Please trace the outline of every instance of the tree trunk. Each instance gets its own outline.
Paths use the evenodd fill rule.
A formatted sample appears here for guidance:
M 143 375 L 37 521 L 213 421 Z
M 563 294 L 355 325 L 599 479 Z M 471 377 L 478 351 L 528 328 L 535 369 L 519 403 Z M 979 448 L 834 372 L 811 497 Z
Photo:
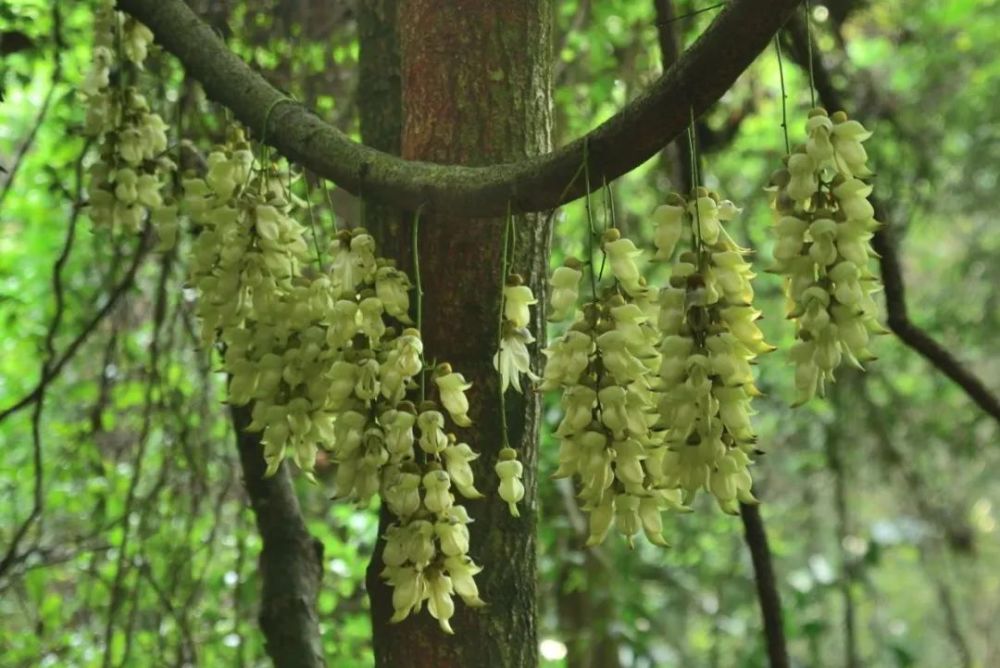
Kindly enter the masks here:
M 496 491 L 499 482 L 493 470 L 501 445 L 497 374 L 491 365 L 496 346 L 501 277 L 502 220 L 478 221 L 438 217 L 420 222 L 419 253 L 424 292 L 423 329 L 426 359 L 448 361 L 474 384 L 469 394 L 474 425 L 458 435 L 483 455 L 474 464 L 478 486 L 488 498 L 466 504 L 473 518 L 471 557 L 485 569 L 476 579 L 487 607 L 473 611 L 457 601 L 453 636 L 445 635 L 425 611 L 391 625 L 391 593 L 379 577 L 381 542 L 368 572 L 376 660 L 378 667 L 529 667 L 537 664 L 535 568 L 535 476 L 539 405 L 536 397 L 507 394 L 509 439 L 524 464 L 526 493 L 519 518 L 513 518 Z M 434 162 L 480 165 L 515 161 L 550 149 L 550 6 L 546 0 L 515 0 L 499 3 L 482 0 L 400 0 L 398 11 L 403 120 L 400 149 L 404 158 Z M 517 220 L 515 269 L 543 300 L 550 231 L 542 216 L 520 216 Z M 409 267 L 411 213 L 402 224 L 380 216 L 389 233 L 381 236 Z M 531 326 L 536 336 L 544 334 L 541 308 Z M 377 117 L 371 124 L 374 133 L 380 128 Z

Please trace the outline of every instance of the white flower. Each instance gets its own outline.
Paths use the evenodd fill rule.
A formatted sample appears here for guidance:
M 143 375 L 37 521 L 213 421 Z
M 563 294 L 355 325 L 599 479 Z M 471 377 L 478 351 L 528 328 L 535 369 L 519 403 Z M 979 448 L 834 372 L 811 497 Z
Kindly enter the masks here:
M 530 369 L 530 355 L 526 344 L 534 342 L 534 339 L 526 328 L 505 327 L 505 336 L 501 339 L 499 351 L 494 355 L 493 362 L 494 368 L 500 372 L 501 378 L 501 391 L 506 392 L 509 386 L 513 386 L 517 392 L 522 392 L 519 376 L 524 373 L 532 383 L 540 379 Z
M 630 295 L 635 295 L 644 291 L 639 270 L 635 260 L 641 253 L 630 239 L 622 238 L 617 229 L 611 228 L 604 233 L 603 249 L 607 256 L 612 272 L 621 284 L 626 293 Z
M 530 288 L 526 285 L 521 284 L 522 279 L 516 275 L 512 275 L 508 280 L 508 284 L 503 288 L 504 316 L 515 328 L 526 328 L 530 322 L 530 313 L 529 306 L 537 303 Z
M 457 443 L 446 448 L 443 453 L 446 469 L 454 485 L 465 498 L 475 499 L 484 497 L 474 486 L 474 477 L 470 462 L 478 458 L 479 454 L 474 452 L 467 443 Z
M 677 243 L 682 235 L 685 210 L 683 206 L 672 204 L 665 204 L 656 208 L 651 216 L 656 224 L 653 241 L 657 249 L 655 260 L 668 260 L 672 255 Z
M 447 472 L 438 469 L 430 471 L 423 476 L 423 485 L 425 490 L 424 501 L 425 507 L 433 513 L 441 515 L 453 505 L 454 498 L 450 491 L 451 479 Z
M 499 493 L 502 499 L 508 503 L 510 514 L 515 517 L 521 516 L 516 504 L 523 499 L 525 491 L 521 478 L 523 471 L 523 465 L 516 459 L 517 453 L 512 448 L 504 448 L 499 455 L 499 460 L 495 466 L 495 470 L 500 480 Z
M 375 288 L 378 299 L 384 304 L 385 312 L 407 325 L 412 322 L 408 315 L 409 305 L 408 291 L 411 287 L 410 282 L 406 274 L 392 266 L 382 266 L 376 272 Z
M 565 320 L 573 314 L 578 299 L 579 285 L 582 278 L 582 272 L 580 262 L 576 258 L 570 257 L 564 261 L 564 266 L 556 268 L 550 280 L 551 292 L 550 298 L 551 310 L 548 320 L 555 322 Z
M 469 404 L 465 391 L 471 388 L 472 384 L 467 382 L 462 374 L 454 372 L 449 364 L 444 363 L 438 366 L 434 379 L 439 390 L 441 402 L 449 413 L 457 426 L 467 427 L 473 423 L 468 416 Z
M 454 613 L 454 603 L 451 595 L 454 591 L 451 578 L 440 572 L 433 572 L 427 577 L 428 595 L 428 610 L 433 617 L 438 620 L 441 629 L 450 634 L 455 634 L 449 622 Z

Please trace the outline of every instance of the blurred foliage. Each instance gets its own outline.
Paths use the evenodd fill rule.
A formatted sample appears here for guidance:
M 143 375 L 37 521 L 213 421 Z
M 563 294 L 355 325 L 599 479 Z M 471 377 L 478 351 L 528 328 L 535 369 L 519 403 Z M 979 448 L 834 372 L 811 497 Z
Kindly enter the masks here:
M 90 3 L 0 3 L 0 33 L 18 35 L 18 50 L 3 51 L 0 199 L 0 412 L 29 394 L 70 349 L 77 350 L 44 387 L 43 400 L 0 421 L 0 560 L 0 664 L 7 666 L 175 665 L 265 665 L 262 642 L 256 627 L 258 537 L 240 484 L 236 454 L 211 356 L 200 351 L 182 257 L 139 254 L 137 240 L 91 229 L 79 176 L 90 155 L 78 132 L 82 112 L 75 90 L 90 59 Z M 844 373 L 830 397 L 791 411 L 791 371 L 781 351 L 760 364 L 759 433 L 767 452 L 756 468 L 783 599 L 786 629 L 796 666 L 846 665 L 850 624 L 859 666 L 988 666 L 1000 663 L 996 618 L 1000 611 L 999 430 L 961 391 L 893 337 L 886 336 L 867 375 Z M 996 0 L 851 1 L 812 2 L 816 54 L 876 137 L 870 142 L 877 186 L 899 240 L 911 318 L 1000 392 L 1000 277 L 997 185 L 1000 163 L 1000 66 L 994 37 L 1000 24 Z M 617 539 L 587 551 L 572 490 L 546 479 L 555 470 L 556 444 L 549 428 L 541 437 L 541 647 L 551 666 L 761 666 L 764 661 L 758 608 L 739 521 L 707 506 L 667 522 L 668 551 L 641 543 L 633 552 Z M 352 3 L 258 0 L 210 4 L 199 8 L 240 54 L 339 128 L 356 136 L 356 34 Z M 661 73 L 654 2 L 569 1 L 556 3 L 556 144 L 565 143 L 609 117 Z M 783 153 L 780 75 L 774 51 L 769 49 L 707 116 L 700 131 L 704 181 L 746 208 L 735 233 L 763 258 L 770 252 L 770 214 L 761 189 Z M 301 498 L 311 531 L 324 543 L 327 569 L 319 604 L 328 663 L 343 667 L 371 665 L 370 633 L 362 581 L 377 529 L 372 513 L 329 504 L 323 488 L 302 485 Z M 647 215 L 681 179 L 672 152 L 666 151 L 592 198 L 598 217 L 611 210 L 631 235 L 648 237 Z M 219 135 L 224 117 L 162 53 L 150 62 L 147 83 L 179 134 L 202 145 Z M 757 285 L 767 338 L 784 349 L 790 341 L 777 277 L 761 272 Z M 552 262 L 584 253 L 583 201 L 566 206 L 557 218 Z M 809 78 L 785 55 L 790 139 L 800 141 L 809 100 Z M 710 3 L 676 2 L 670 28 L 688 45 L 711 20 Z M 334 188 L 316 208 L 319 228 L 356 217 L 358 203 Z M 35 506 L 36 454 L 42 465 L 39 512 L 13 553 L 8 548 Z M 92 325 L 94 314 L 110 302 L 109 315 Z M 546 410 L 550 427 L 559 417 L 553 403 Z M 134 288 L 127 287 L 131 263 L 137 262 Z

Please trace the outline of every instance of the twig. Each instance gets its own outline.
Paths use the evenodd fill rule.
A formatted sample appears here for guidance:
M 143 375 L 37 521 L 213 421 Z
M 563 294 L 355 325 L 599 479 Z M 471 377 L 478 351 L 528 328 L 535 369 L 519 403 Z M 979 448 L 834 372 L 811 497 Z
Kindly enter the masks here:
M 61 56 L 64 45 L 61 31 L 62 23 L 61 19 L 60 2 L 52 2 L 52 32 L 54 56 L 55 63 L 51 78 L 50 86 L 40 107 L 34 122 L 25 139 L 20 146 L 12 164 L 8 169 L 8 177 L 0 194 L 0 210 L 7 196 L 11 192 L 14 182 L 27 154 L 33 145 L 39 131 L 50 109 L 55 93 L 61 82 L 63 69 Z
M 770 668 L 789 668 L 790 663 L 785 640 L 780 599 L 774 572 L 771 555 L 763 522 L 758 505 L 750 505 L 740 503 L 740 514 L 744 526 L 745 540 L 750 552 L 753 565 L 756 586 L 763 619 L 766 647 Z
M 115 286 L 105 303 L 66 348 L 58 359 L 41 378 L 34 389 L 15 403 L 0 411 L 0 422 L 38 401 L 50 383 L 56 379 L 66 364 L 70 361 L 99 325 L 113 310 L 120 300 L 133 286 L 136 274 L 148 250 L 151 229 L 147 227 L 140 239 L 131 264 L 122 280 Z
M 159 388 L 159 371 L 161 344 L 160 336 L 165 318 L 167 293 L 166 288 L 170 275 L 172 255 L 166 255 L 162 262 L 153 317 L 153 335 L 149 352 L 149 368 L 144 402 L 142 423 L 137 440 L 138 446 L 136 450 L 131 478 L 124 502 L 122 517 L 122 538 L 118 550 L 118 557 L 114 580 L 111 589 L 104 635 L 105 651 L 102 665 L 106 668 L 111 665 L 114 655 L 112 648 L 115 620 L 121 600 L 121 595 L 125 576 L 131 530 L 131 515 L 146 458 L 145 453 L 148 445 L 155 403 L 154 395 Z M 127 662 L 132 634 L 128 633 L 124 652 L 123 663 Z
M 52 278 L 53 292 L 55 300 L 55 312 L 47 330 L 44 342 L 45 355 L 40 370 L 41 377 L 45 377 L 55 357 L 54 341 L 60 327 L 65 309 L 63 278 L 63 270 L 73 247 L 80 208 L 75 202 L 79 200 L 83 187 L 83 159 L 89 143 L 85 146 L 76 163 L 74 205 L 68 223 L 68 227 L 63 247 L 53 266 Z M 33 452 L 33 496 L 32 509 L 27 518 L 19 525 L 9 546 L 0 562 L 0 578 L 17 560 L 17 552 L 21 543 L 31 526 L 42 517 L 44 509 L 44 470 L 41 437 L 41 422 L 44 400 L 44 387 L 37 396 L 31 418 L 31 436 Z

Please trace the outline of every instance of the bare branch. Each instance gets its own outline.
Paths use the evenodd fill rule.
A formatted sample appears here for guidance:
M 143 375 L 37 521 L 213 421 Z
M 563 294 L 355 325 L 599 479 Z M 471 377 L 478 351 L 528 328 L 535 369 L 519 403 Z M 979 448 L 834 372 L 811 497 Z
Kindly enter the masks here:
M 49 384 L 56 379 L 62 370 L 94 332 L 98 326 L 113 310 L 120 300 L 133 286 L 136 274 L 148 250 L 151 235 L 148 227 L 139 240 L 132 262 L 121 281 L 115 286 L 104 304 L 87 323 L 54 363 L 50 365 L 42 375 L 34 389 L 15 403 L 0 411 L 0 422 L 38 401 L 42 396 Z
M 480 218 L 505 214 L 509 201 L 519 211 L 544 211 L 583 195 L 584 185 L 573 180 L 587 152 L 593 185 L 611 181 L 647 160 L 688 126 L 691 108 L 698 116 L 717 100 L 768 44 L 771 38 L 798 4 L 798 0 L 736 0 L 725 7 L 698 41 L 648 90 L 591 133 L 552 153 L 515 163 L 481 167 L 445 166 L 401 159 L 356 143 L 277 90 L 227 48 L 220 38 L 180 0 L 119 0 L 118 6 L 152 28 L 158 42 L 181 61 L 190 76 L 198 80 L 211 98 L 231 109 L 236 117 L 290 159 L 351 192 L 411 211 L 424 204 L 426 212 Z

